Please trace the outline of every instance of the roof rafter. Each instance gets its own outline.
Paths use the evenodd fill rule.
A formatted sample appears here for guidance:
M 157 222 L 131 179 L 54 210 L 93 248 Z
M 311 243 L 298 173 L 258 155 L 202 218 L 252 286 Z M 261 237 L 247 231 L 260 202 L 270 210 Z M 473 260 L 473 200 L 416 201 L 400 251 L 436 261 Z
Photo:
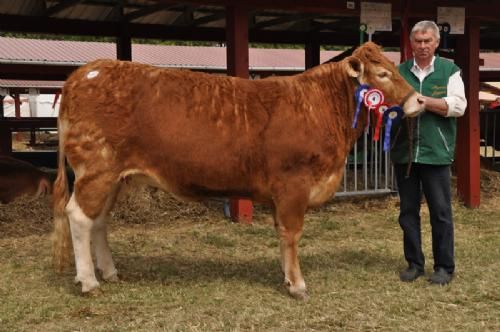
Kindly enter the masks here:
M 263 29 L 269 27 L 278 25 L 286 23 L 303 21 L 312 19 L 313 18 L 319 17 L 321 15 L 311 14 L 295 14 L 291 15 L 286 15 L 274 18 L 274 19 L 267 20 L 255 23 L 251 28 L 259 29 Z
M 178 5 L 167 5 L 163 4 L 159 3 L 161 4 L 157 4 L 142 8 L 128 13 L 124 15 L 124 19 L 130 22 L 141 17 L 143 17 L 154 13 L 160 11 L 167 11 L 173 8 L 176 8 L 180 6 Z
M 58 13 L 83 1 L 79 0 L 68 0 L 66 1 L 62 1 L 57 4 L 50 7 L 46 9 L 45 14 L 48 18 L 49 17 Z
M 197 26 L 201 25 L 220 20 L 220 19 L 225 18 L 225 12 L 216 12 L 218 13 L 209 14 L 205 16 L 192 20 L 193 21 L 189 24 L 193 26 Z

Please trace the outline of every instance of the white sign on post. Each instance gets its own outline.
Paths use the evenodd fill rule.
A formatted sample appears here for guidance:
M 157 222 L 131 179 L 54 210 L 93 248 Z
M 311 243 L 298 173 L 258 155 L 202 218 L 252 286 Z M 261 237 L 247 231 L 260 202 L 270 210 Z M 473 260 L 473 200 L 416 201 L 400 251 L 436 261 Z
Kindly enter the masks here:
M 366 24 L 369 31 L 392 31 L 392 20 L 391 3 L 383 3 L 365 2 L 361 2 L 360 11 L 361 11 L 360 20 L 360 24 Z
M 439 24 L 444 23 L 448 23 L 450 26 L 450 34 L 464 34 L 465 29 L 465 7 L 437 7 L 437 23 Z

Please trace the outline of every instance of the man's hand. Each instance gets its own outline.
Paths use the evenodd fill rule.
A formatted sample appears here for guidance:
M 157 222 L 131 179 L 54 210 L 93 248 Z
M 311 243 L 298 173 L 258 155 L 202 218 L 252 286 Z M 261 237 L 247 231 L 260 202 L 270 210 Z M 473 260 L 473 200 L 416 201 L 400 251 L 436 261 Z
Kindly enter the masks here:
M 436 98 L 424 96 L 419 96 L 418 98 L 417 96 L 417 101 L 424 106 L 425 109 L 432 112 L 444 117 L 447 116 L 448 110 L 448 106 L 445 100 L 440 98 Z

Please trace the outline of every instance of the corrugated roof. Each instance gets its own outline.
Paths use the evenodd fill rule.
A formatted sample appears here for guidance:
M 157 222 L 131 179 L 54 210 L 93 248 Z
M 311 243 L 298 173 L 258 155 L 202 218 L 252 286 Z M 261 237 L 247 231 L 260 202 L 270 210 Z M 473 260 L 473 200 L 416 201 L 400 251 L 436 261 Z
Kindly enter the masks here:
M 68 65 L 67 64 L 81 65 L 99 58 L 116 58 L 116 47 L 115 43 L 46 40 L 0 37 L 0 63 L 35 63 Z M 139 44 L 132 44 L 132 57 L 134 61 L 165 67 L 178 67 L 195 69 L 218 70 L 226 70 L 226 47 L 179 46 Z M 249 52 L 249 65 L 251 71 L 282 71 L 299 72 L 304 70 L 304 50 L 296 49 L 273 49 L 251 48 Z M 0 80 L 0 87 L 62 87 L 62 82 Z M 500 70 L 500 53 L 480 53 L 485 62 L 481 70 Z M 321 51 L 321 63 L 341 53 L 339 51 Z M 386 56 L 395 63 L 399 63 L 399 52 L 385 52 Z
M 0 37 L 0 62 L 63 64 L 75 64 L 80 65 L 101 58 L 116 58 L 116 45 L 113 43 L 28 39 Z M 132 44 L 132 56 L 134 61 L 160 66 L 183 67 L 205 69 L 222 70 L 226 69 L 226 47 L 178 46 L 166 45 Z M 252 48 L 249 52 L 249 59 L 250 69 L 271 70 L 291 70 L 298 71 L 304 69 L 304 50 L 296 49 L 274 49 Z M 481 53 L 481 58 L 485 60 L 481 70 L 500 70 L 500 53 Z M 321 51 L 321 63 L 339 54 L 339 51 Z M 399 52 L 385 52 L 386 56 L 395 63 L 399 63 Z
M 99 58 L 116 58 L 116 47 L 113 43 L 90 42 L 65 41 L 32 39 L 28 39 L 0 37 L 0 62 L 7 63 L 11 62 L 20 63 L 36 63 L 59 64 L 76 64 L 80 65 Z
M 53 88 L 57 89 L 62 87 L 65 81 L 49 81 L 27 80 L 12 80 L 0 79 L 0 87 L 3 88 L 41 88 L 39 87 L 48 88 Z
M 116 58 L 116 47 L 115 43 L 92 42 L 44 40 L 0 37 L 0 63 L 36 63 L 59 64 L 73 64 L 80 65 L 101 58 Z M 137 44 L 132 44 L 132 57 L 134 61 L 160 66 L 220 70 L 226 70 L 226 47 L 181 46 Z M 283 70 L 300 71 L 304 69 L 304 50 L 296 49 L 273 49 L 251 48 L 249 52 L 249 61 L 250 69 L 267 70 Z M 321 51 L 321 61 L 323 62 L 339 54 L 339 51 Z M 399 52 L 389 52 L 385 54 L 396 62 L 399 57 Z

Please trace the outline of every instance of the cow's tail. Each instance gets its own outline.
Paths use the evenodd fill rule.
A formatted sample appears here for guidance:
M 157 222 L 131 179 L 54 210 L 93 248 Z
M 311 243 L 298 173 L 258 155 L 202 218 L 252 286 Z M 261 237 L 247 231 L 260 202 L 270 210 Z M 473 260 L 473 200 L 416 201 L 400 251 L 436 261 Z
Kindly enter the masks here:
M 66 106 L 63 99 L 61 103 L 60 114 L 58 120 L 59 146 L 58 157 L 58 168 L 57 177 L 54 183 L 53 190 L 53 214 L 54 220 L 53 243 L 53 260 L 55 268 L 58 272 L 62 272 L 70 265 L 71 261 L 72 243 L 68 216 L 64 210 L 69 200 L 68 177 L 67 179 L 64 145 L 64 136 L 65 126 L 61 116 Z

